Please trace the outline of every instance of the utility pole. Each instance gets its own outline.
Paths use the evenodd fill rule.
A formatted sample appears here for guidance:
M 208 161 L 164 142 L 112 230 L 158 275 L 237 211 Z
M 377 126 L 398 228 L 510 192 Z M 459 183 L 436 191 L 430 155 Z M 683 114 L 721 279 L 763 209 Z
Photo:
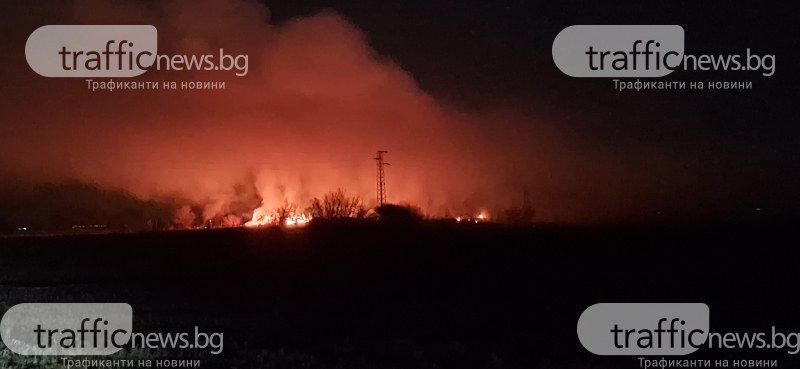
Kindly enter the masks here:
M 384 155 L 389 151 L 379 150 L 376 157 L 373 159 L 377 161 L 377 196 L 378 206 L 383 206 L 386 202 L 386 190 L 385 177 L 384 166 L 390 165 L 384 161 Z

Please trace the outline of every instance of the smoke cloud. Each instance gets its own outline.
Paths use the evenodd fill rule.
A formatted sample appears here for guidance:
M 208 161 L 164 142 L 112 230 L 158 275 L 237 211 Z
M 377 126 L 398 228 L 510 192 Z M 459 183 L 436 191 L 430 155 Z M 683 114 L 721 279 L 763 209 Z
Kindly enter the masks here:
M 288 201 L 304 207 L 311 198 L 340 187 L 374 205 L 375 189 L 375 150 L 387 150 L 388 197 L 391 202 L 415 204 L 431 215 L 470 214 L 482 209 L 492 212 L 521 202 L 525 188 L 542 221 L 593 221 L 630 205 L 602 189 L 623 186 L 619 179 L 624 169 L 609 153 L 569 141 L 554 121 L 505 108 L 469 112 L 444 103 L 419 88 L 415 79 L 388 56 L 376 53 L 369 45 L 369 36 L 339 13 L 328 11 L 276 24 L 270 21 L 269 9 L 255 0 L 165 2 L 113 1 L 20 2 L 4 15 L 7 38 L 3 43 L 2 97 L 5 116 L 0 137 L 0 170 L 5 177 L 30 181 L 55 181 L 74 179 L 106 187 L 123 189 L 142 199 L 172 198 L 179 204 L 179 215 L 186 221 L 194 215 L 188 206 L 200 206 L 199 218 L 228 215 L 244 216 L 260 205 L 277 207 Z M 159 54 L 216 53 L 221 47 L 228 53 L 249 55 L 249 73 L 242 78 L 226 72 L 150 71 L 136 80 L 165 81 L 224 81 L 227 89 L 218 91 L 89 91 L 81 79 L 50 79 L 38 76 L 26 66 L 22 51 L 28 34 L 43 24 L 154 24 L 159 31 Z

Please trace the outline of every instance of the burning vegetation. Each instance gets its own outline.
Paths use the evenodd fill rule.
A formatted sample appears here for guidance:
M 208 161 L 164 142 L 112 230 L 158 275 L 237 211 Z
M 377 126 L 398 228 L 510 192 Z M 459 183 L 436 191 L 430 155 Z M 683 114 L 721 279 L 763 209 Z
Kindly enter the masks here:
M 60 11 L 44 11 L 18 18 L 34 24 L 47 23 L 91 24 L 101 19 L 116 19 L 119 24 L 154 24 L 159 30 L 159 49 L 176 53 L 199 53 L 218 47 L 252 56 L 247 78 L 212 73 L 152 71 L 141 77 L 148 80 L 218 80 L 226 82 L 226 89 L 209 94 L 180 91 L 116 91 L 104 95 L 83 90 L 65 81 L 47 81 L 46 89 L 35 74 L 14 73 L 14 96 L 39 96 L 41 91 L 68 91 L 43 110 L 21 97 L 8 119 L 29 122 L 9 135 L 0 135 L 0 176 L 19 179 L 25 185 L 51 183 L 55 189 L 43 195 L 21 196 L 13 190 L 5 197 L 13 200 L 0 205 L 0 228 L 45 230 L 82 229 L 89 225 L 106 225 L 109 231 L 281 225 L 298 227 L 317 219 L 397 217 L 455 219 L 457 214 L 472 218 L 483 208 L 499 215 L 508 204 L 517 202 L 515 193 L 545 168 L 522 159 L 524 172 L 513 158 L 534 157 L 528 148 L 542 146 L 509 139 L 533 136 L 534 129 L 510 132 L 504 125 L 529 126 L 525 114 L 501 109 L 465 110 L 429 95 L 392 57 L 372 50 L 368 35 L 341 14 L 328 11 L 281 21 L 270 20 L 268 9 L 258 2 L 179 1 L 167 4 L 124 1 L 125 10 L 99 2 L 91 6 L 68 3 L 51 5 Z M 393 203 L 413 204 L 406 213 L 387 206 L 375 192 L 374 163 L 366 153 L 366 145 L 400 154 L 392 158 L 390 195 Z M 94 198 L 84 201 L 70 194 L 84 189 L 58 187 L 62 183 L 86 184 Z M 382 151 L 377 154 L 378 168 L 389 164 L 382 162 Z M 51 20 L 50 14 L 68 14 Z M 28 69 L 17 64 L 13 70 Z

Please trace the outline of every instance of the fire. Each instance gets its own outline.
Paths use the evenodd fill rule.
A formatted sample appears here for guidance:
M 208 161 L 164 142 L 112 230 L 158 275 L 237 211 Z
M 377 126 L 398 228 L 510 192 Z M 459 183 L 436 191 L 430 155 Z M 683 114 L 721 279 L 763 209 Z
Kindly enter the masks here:
M 302 226 L 306 224 L 310 221 L 310 217 L 309 217 L 305 214 L 301 214 L 298 216 L 287 217 L 284 221 L 285 226 Z
M 270 224 L 274 224 L 274 219 L 272 214 L 268 213 L 263 206 L 254 210 L 251 220 L 245 223 L 245 226 L 250 227 L 256 227 Z
M 290 227 L 303 226 L 307 224 L 311 221 L 312 217 L 306 213 L 292 212 L 283 216 L 283 220 L 281 222 L 281 218 L 275 210 L 268 210 L 267 206 L 262 206 L 254 210 L 251 220 L 245 223 L 245 227 L 256 227 L 274 225 L 282 225 Z
M 459 216 L 454 219 L 458 222 L 463 222 L 461 221 L 472 223 L 486 222 L 490 220 L 490 216 L 487 212 L 483 211 L 482 211 L 473 217 L 467 217 Z

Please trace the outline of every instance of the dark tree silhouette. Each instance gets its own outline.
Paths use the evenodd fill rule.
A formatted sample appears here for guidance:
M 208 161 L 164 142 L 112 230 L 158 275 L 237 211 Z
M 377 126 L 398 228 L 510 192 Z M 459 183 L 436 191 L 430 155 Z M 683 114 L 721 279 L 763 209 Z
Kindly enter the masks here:
M 359 197 L 347 195 L 343 189 L 339 189 L 325 195 L 322 199 L 316 198 L 312 199 L 310 205 L 306 210 L 314 219 L 358 218 L 362 218 L 366 216 L 366 211 Z
M 285 224 L 286 220 L 295 214 L 297 210 L 297 206 L 293 203 L 286 201 L 283 205 L 275 209 L 276 218 L 277 224 Z

